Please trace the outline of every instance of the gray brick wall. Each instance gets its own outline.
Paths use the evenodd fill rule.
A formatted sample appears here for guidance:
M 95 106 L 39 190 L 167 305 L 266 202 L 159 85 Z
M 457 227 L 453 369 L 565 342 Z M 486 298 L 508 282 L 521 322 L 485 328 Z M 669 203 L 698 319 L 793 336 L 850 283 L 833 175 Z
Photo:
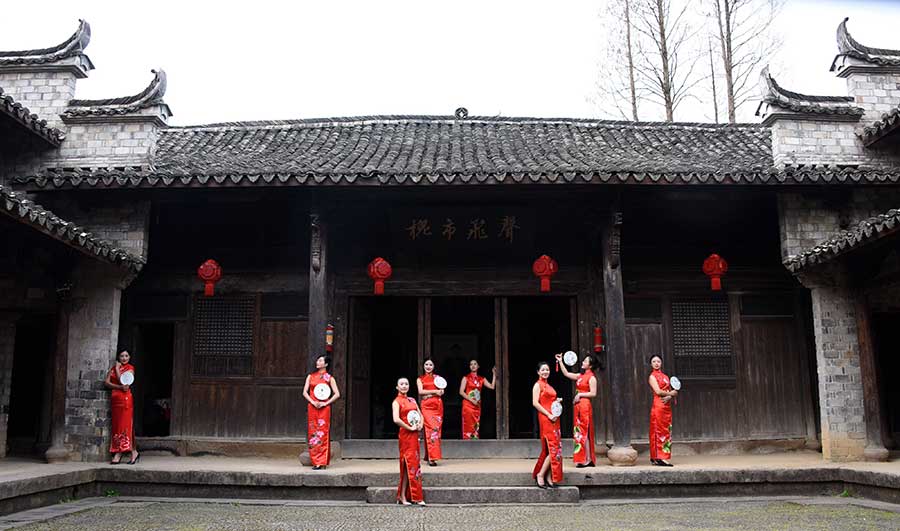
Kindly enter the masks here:
M 864 71 L 871 66 L 867 65 L 855 70 L 846 77 L 848 95 L 854 98 L 856 105 L 864 109 L 866 113 L 861 121 L 867 125 L 880 119 L 883 114 L 889 112 L 900 104 L 900 72 L 894 73 L 870 73 Z
M 106 240 L 121 248 L 147 259 L 149 238 L 150 200 L 122 200 L 117 203 L 105 205 L 84 205 L 71 198 L 60 198 L 57 194 L 49 193 L 36 197 L 39 202 L 62 218 L 82 226 L 96 236 Z
M 114 267 L 94 261 L 85 260 L 77 269 L 73 279 L 72 308 L 69 322 L 68 367 L 65 414 L 65 443 L 74 461 L 102 461 L 108 458 L 110 419 L 109 391 L 104 386 L 104 379 L 115 358 L 119 327 L 121 286 L 117 281 L 123 273 Z
M 93 123 L 67 120 L 67 137 L 58 151 L 46 159 L 45 164 L 74 167 L 140 166 L 148 164 L 151 153 L 155 146 L 159 136 L 160 124 L 151 118 L 144 121 L 120 121 L 110 117 L 109 122 Z
M 866 444 L 866 428 L 863 399 L 863 390 L 860 367 L 856 318 L 852 293 L 845 287 L 818 284 L 809 281 L 811 290 L 817 362 L 823 458 L 834 461 L 862 460 Z
M 0 67 L 0 85 L 6 94 L 10 96 L 53 126 L 64 130 L 61 115 L 75 95 L 77 79 L 86 77 L 88 69 L 85 56 L 77 56 L 60 61 L 51 65 Z

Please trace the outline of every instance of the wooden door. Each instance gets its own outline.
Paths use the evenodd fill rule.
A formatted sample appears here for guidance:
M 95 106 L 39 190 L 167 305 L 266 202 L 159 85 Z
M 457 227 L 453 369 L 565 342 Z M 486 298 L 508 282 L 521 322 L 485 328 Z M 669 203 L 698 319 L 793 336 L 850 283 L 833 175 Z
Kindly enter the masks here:
M 349 408 L 347 432 L 349 438 L 367 438 L 371 436 L 370 429 L 370 408 L 372 343 L 372 301 L 368 298 L 353 297 L 350 304 L 350 325 L 351 333 L 349 338 L 347 358 L 350 371 L 350 383 L 347 390 L 349 397 L 348 404 Z

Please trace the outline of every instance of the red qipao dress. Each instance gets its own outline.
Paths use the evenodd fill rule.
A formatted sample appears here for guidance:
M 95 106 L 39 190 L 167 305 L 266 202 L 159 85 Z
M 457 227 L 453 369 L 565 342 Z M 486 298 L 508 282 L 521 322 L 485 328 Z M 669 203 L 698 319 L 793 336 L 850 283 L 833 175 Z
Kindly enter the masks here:
M 420 465 L 419 442 L 419 431 L 411 431 L 401 427 L 398 434 L 400 473 L 400 482 L 398 486 L 397 499 L 401 499 L 402 476 L 406 474 L 408 481 L 405 496 L 408 501 L 415 502 L 423 501 L 422 474 Z M 408 413 L 417 409 L 415 399 L 399 394 L 394 400 L 399 404 L 399 418 L 406 422 Z
M 662 397 L 654 393 L 653 403 L 650 414 L 649 439 L 650 459 L 659 459 L 666 460 L 671 457 L 671 442 L 672 414 L 671 403 L 662 402 Z M 669 377 L 659 370 L 652 370 L 651 377 L 655 378 L 661 391 L 671 391 Z
M 132 394 L 130 390 L 111 389 L 111 434 L 110 453 L 131 452 L 134 448 L 134 433 L 133 424 L 134 402 Z M 113 384 L 121 385 L 119 375 L 126 372 L 134 372 L 134 366 L 126 363 L 121 366 L 118 374 L 115 367 L 110 369 L 110 379 Z
M 327 466 L 330 462 L 330 405 L 317 409 L 312 404 L 308 404 L 307 411 L 308 418 L 307 436 L 310 459 L 313 466 Z M 309 375 L 309 387 L 306 392 L 315 399 L 313 391 L 316 386 L 323 383 L 330 386 L 332 376 L 326 372 L 317 371 Z
M 443 403 L 441 397 L 436 395 L 430 395 L 421 401 L 421 410 L 424 426 L 424 432 L 426 447 L 426 457 L 430 460 L 438 460 L 442 458 L 441 447 L 441 435 L 443 416 Z M 431 392 L 438 390 L 434 383 L 434 374 L 426 374 L 420 377 L 422 384 L 423 390 Z
M 479 435 L 481 411 L 481 406 L 480 395 L 483 389 L 485 378 L 473 372 L 466 376 L 465 392 L 468 397 L 473 398 L 477 398 L 478 405 L 473 404 L 468 400 L 463 400 L 462 407 L 462 437 L 464 440 L 469 439 L 479 439 Z
M 573 460 L 575 464 L 583 464 L 596 463 L 595 450 L 595 435 L 592 402 L 587 398 L 582 398 L 574 405 L 574 427 L 573 431 L 574 447 Z M 590 380 L 595 374 L 588 368 L 576 381 L 576 392 L 581 393 L 590 393 Z
M 552 481 L 559 484 L 563 479 L 561 435 L 558 417 L 553 423 L 545 414 L 538 412 L 540 430 L 541 446 L 541 453 L 533 471 L 533 478 L 537 477 L 545 458 L 549 455 Z M 557 396 L 555 389 L 541 378 L 538 382 L 540 389 L 539 404 L 549 412 Z

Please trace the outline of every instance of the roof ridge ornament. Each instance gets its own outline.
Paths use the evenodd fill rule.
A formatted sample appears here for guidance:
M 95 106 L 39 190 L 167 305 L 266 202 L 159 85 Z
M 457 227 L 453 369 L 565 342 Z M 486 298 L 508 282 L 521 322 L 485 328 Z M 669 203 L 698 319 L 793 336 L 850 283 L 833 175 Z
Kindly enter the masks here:
M 79 19 L 79 25 L 75 33 L 63 42 L 55 46 L 42 49 L 11 51 L 0 51 L 0 65 L 21 65 L 50 63 L 71 57 L 83 54 L 91 39 L 91 29 L 89 23 L 83 19 Z
M 838 26 L 836 34 L 838 53 L 831 66 L 830 71 L 837 71 L 837 61 L 838 57 L 845 56 L 849 57 L 873 64 L 881 65 L 900 66 L 900 50 L 877 48 L 866 46 L 860 43 L 851 36 L 847 28 L 847 23 L 850 17 L 845 17 L 843 21 Z
M 167 87 L 167 77 L 164 69 L 150 69 L 154 76 L 149 85 L 140 92 L 134 95 L 125 97 L 89 100 L 74 99 L 69 102 L 69 108 L 64 112 L 64 116 L 106 115 L 125 114 L 129 113 L 158 104 L 164 104 L 163 98 Z
M 463 107 L 460 107 L 456 109 L 454 114 L 457 119 L 464 119 L 468 117 L 468 112 L 467 108 Z
M 769 64 L 760 71 L 760 79 L 762 98 L 756 112 L 756 116 L 762 116 L 763 105 L 766 104 L 796 113 L 807 114 L 845 115 L 861 117 L 864 113 L 864 109 L 854 105 L 854 98 L 847 96 L 831 96 L 809 95 L 791 91 L 781 87 L 769 72 Z M 764 114 L 772 115 L 771 111 Z

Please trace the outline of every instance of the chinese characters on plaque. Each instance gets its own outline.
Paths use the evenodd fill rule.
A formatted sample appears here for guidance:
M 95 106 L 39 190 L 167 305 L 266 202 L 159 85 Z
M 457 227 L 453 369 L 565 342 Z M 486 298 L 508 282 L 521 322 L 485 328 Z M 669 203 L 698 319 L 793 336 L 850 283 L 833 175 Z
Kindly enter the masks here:
M 435 227 L 440 227 L 440 233 L 432 233 L 432 220 L 428 218 L 412 218 L 409 223 L 404 229 L 409 240 L 415 241 L 427 239 L 438 238 L 448 241 L 455 241 L 456 239 L 472 241 L 499 240 L 510 244 L 514 243 L 517 231 L 521 228 L 517 222 L 517 217 L 507 215 L 494 219 L 486 217 L 474 217 L 463 219 L 457 219 L 450 217 L 443 218 L 435 223 Z

